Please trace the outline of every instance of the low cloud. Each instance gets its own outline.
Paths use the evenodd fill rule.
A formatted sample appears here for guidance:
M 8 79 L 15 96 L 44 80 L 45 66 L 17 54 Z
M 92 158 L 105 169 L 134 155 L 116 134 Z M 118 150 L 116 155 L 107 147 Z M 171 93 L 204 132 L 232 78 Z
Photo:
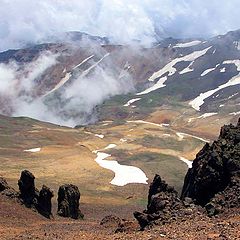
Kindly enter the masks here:
M 47 92 L 41 92 L 39 81 L 44 73 L 50 68 L 57 64 L 59 55 L 48 52 L 44 52 L 33 62 L 22 65 L 12 62 L 8 64 L 0 64 L 0 90 L 1 114 L 16 116 L 25 116 L 53 123 L 72 127 L 78 124 L 87 124 L 96 120 L 97 116 L 94 112 L 96 106 L 102 103 L 107 99 L 118 94 L 125 94 L 134 90 L 134 88 L 131 77 L 127 72 L 121 71 L 112 65 L 110 60 L 105 63 L 98 64 L 99 60 L 95 61 L 91 58 L 89 68 L 72 77 L 70 82 L 67 87 L 63 87 L 48 95 Z M 105 54 L 105 59 L 109 56 Z M 57 96 L 55 95 L 57 91 Z
M 2 0 L 0 11 L 0 52 L 9 48 L 14 48 L 21 47 L 27 43 L 35 43 L 43 41 L 50 36 L 54 36 L 69 31 L 82 31 L 94 35 L 105 36 L 118 43 L 128 43 L 134 40 L 140 40 L 142 43 L 147 44 L 154 41 L 157 33 L 162 37 L 172 36 L 175 37 L 206 37 L 218 34 L 223 34 L 230 30 L 238 29 L 240 26 L 238 19 L 238 10 L 239 0 L 233 0 L 226 1 L 222 0 L 203 1 L 201 0 L 139 0 L 94 0 L 85 1 L 73 0 L 44 0 L 40 1 L 24 0 Z

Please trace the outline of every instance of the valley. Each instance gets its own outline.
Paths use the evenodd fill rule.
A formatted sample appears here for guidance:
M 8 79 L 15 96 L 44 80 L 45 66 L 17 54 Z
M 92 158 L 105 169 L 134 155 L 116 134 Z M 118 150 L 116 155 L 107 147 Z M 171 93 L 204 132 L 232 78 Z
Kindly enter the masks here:
M 39 190 L 44 183 L 54 191 L 53 206 L 54 212 L 57 207 L 57 191 L 61 184 L 75 184 L 79 189 L 81 194 L 80 207 L 85 216 L 83 221 L 62 220 L 56 213 L 51 223 L 27 209 L 27 217 L 37 220 L 35 225 L 25 219 L 14 228 L 10 225 L 16 221 L 11 206 L 4 197 L 0 194 L 0 206 L 3 216 L 11 216 L 6 224 L 0 217 L 0 233 L 8 239 L 24 239 L 28 235 L 42 239 L 69 239 L 58 235 L 61 227 L 75 239 L 81 235 L 82 239 L 106 239 L 107 234 L 111 240 L 113 229 L 101 228 L 98 223 L 107 215 L 113 215 L 132 220 L 134 211 L 140 211 L 146 207 L 149 187 L 155 175 L 159 174 L 165 181 L 180 193 L 182 188 L 185 176 L 197 154 L 206 143 L 212 143 L 219 134 L 219 130 L 223 125 L 238 122 L 240 107 L 239 47 L 235 42 L 240 40 L 240 30 L 207 39 L 164 39 L 149 47 L 111 44 L 103 39 L 89 36 L 84 40 L 76 33 L 72 33 L 75 40 L 40 44 L 20 49 L 0 52 L 0 176 L 4 176 L 11 186 L 18 190 L 17 184 L 21 170 L 26 169 L 33 173 L 37 180 L 36 185 Z M 155 233 L 147 232 L 142 235 L 138 231 L 138 225 L 134 221 L 130 238 L 121 235 L 119 239 L 139 239 L 140 234 L 148 240 L 148 234 L 155 238 Z M 217 220 L 203 219 L 201 215 L 196 218 L 210 234 L 212 225 L 216 230 Z M 180 232 L 187 231 L 190 226 L 194 229 L 187 238 L 182 235 L 179 239 L 193 239 L 198 226 L 184 222 Z M 19 220 L 24 219 L 23 209 L 17 205 L 16 209 Z M 230 213 L 225 219 L 235 222 L 239 219 Z M 39 233 L 35 231 L 30 234 L 29 226 L 40 228 Z M 230 234 L 236 235 L 234 228 L 230 228 Z M 173 223 L 168 229 L 177 228 Z M 76 229 L 80 227 L 79 236 Z

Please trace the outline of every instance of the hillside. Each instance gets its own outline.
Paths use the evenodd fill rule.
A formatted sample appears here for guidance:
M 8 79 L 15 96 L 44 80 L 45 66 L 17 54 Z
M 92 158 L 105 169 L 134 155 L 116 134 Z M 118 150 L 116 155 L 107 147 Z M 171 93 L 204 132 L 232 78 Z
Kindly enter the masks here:
M 169 220 L 165 219 L 155 223 L 156 224 L 142 232 L 139 228 L 138 224 L 132 219 L 131 214 L 137 210 L 137 206 L 126 204 L 123 206 L 112 203 L 112 206 L 108 203 L 103 205 L 99 199 L 90 205 L 84 202 L 86 193 L 81 191 L 82 194 L 80 206 L 85 215 L 84 220 L 72 220 L 60 217 L 54 214 L 54 218 L 50 220 L 43 217 L 31 209 L 27 209 L 15 198 L 6 197 L 4 190 L 0 195 L 0 227 L 1 239 L 71 239 L 146 239 L 238 239 L 240 227 L 239 222 L 239 201 L 238 196 L 233 193 L 233 191 L 238 194 L 239 188 L 239 152 L 234 150 L 239 147 L 239 122 L 237 126 L 231 125 L 224 126 L 221 131 L 219 139 L 213 143 L 211 147 L 207 144 L 203 148 L 198 154 L 193 163 L 193 168 L 189 170 L 185 178 L 183 194 L 198 199 L 197 191 L 201 191 L 201 187 L 193 187 L 196 185 L 208 183 L 208 178 L 203 177 L 199 180 L 197 175 L 207 173 L 209 168 L 214 169 L 215 176 L 222 174 L 218 181 L 225 181 L 227 185 L 218 190 L 218 184 L 214 186 L 209 184 L 207 186 L 213 188 L 211 192 L 212 194 L 216 188 L 216 195 L 211 195 L 211 202 L 212 206 L 222 206 L 221 212 L 213 212 L 206 206 L 208 213 L 214 214 L 208 217 L 205 210 L 199 206 L 193 204 L 189 204 L 186 197 L 183 201 L 183 209 L 179 209 Z M 164 201 L 156 201 L 157 198 L 162 198 L 163 194 L 168 194 L 163 190 L 167 184 L 158 180 L 159 176 L 156 176 L 150 187 L 149 193 L 151 198 L 148 197 L 148 211 L 143 214 L 151 214 L 154 204 L 160 207 L 164 206 Z M 99 225 L 102 217 L 110 214 L 114 214 L 125 219 L 118 225 L 110 220 L 109 224 Z M 219 156 L 219 160 L 230 167 L 224 169 L 224 173 L 212 160 L 215 156 L 213 153 L 218 149 Z M 53 182 L 49 181 L 46 173 L 44 178 L 37 178 L 37 182 L 44 182 L 54 188 Z M 44 124 L 28 119 L 28 124 L 33 123 L 42 125 L 51 129 L 54 125 Z M 167 212 L 163 212 L 167 218 L 171 211 L 176 211 L 172 208 Z M 143 199 L 147 200 L 147 193 L 141 192 Z M 231 151 L 231 158 L 225 158 L 226 153 Z M 159 191 L 156 187 L 160 183 L 160 192 L 156 194 L 154 191 Z M 53 209 L 54 213 L 56 209 L 56 204 L 54 201 Z M 25 119 L 16 119 L 15 123 L 18 121 L 23 122 Z M 172 188 L 167 187 L 167 191 L 172 192 Z M 212 178 L 210 183 L 214 183 L 216 179 Z M 134 199 L 129 198 L 129 202 L 134 202 Z M 192 181 L 195 177 L 198 181 Z M 186 186 L 188 186 L 188 190 L 186 192 Z M 191 189 L 196 189 L 193 193 Z M 238 188 L 234 190 L 236 185 Z M 224 205 L 222 201 L 224 197 Z M 217 147 L 219 145 L 221 149 Z

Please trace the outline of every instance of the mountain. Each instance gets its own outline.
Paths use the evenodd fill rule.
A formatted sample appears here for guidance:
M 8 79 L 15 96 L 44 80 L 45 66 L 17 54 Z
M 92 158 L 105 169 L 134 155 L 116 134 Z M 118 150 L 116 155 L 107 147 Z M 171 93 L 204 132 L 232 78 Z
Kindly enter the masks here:
M 8 76 L 14 75 L 12 80 L 10 76 L 8 86 L 1 90 L 0 105 L 2 114 L 18 116 L 24 115 L 37 118 L 42 120 L 70 126 L 95 122 L 97 118 L 102 119 L 101 113 L 97 114 L 98 109 L 102 107 L 106 118 L 111 117 L 113 105 L 116 109 L 116 115 L 129 116 L 129 112 L 134 111 L 133 118 L 138 112 L 144 115 L 146 107 L 151 114 L 165 105 L 172 106 L 182 104 L 189 109 L 194 108 L 194 112 L 187 116 L 189 122 L 193 122 L 195 117 L 207 117 L 219 114 L 229 117 L 239 115 L 240 107 L 239 89 L 240 85 L 239 75 L 240 67 L 240 29 L 223 35 L 208 39 L 176 39 L 168 38 L 160 41 L 152 47 L 144 47 L 133 45 L 122 46 L 118 45 L 112 45 L 108 39 L 88 35 L 83 33 L 75 32 L 67 33 L 66 36 L 54 42 L 29 47 L 25 49 L 11 50 L 0 53 L 0 70 Z M 32 109 L 41 108 L 45 113 L 43 117 L 37 110 L 34 115 Z M 4 82 L 3 76 L 0 82 Z M 131 108 L 136 105 L 136 109 Z
M 199 238 L 212 237 L 237 236 L 239 216 L 234 212 L 211 219 L 202 214 L 202 208 L 194 207 L 195 216 L 194 221 L 171 222 L 161 227 L 155 232 L 139 232 L 138 224 L 129 220 L 122 221 L 121 218 L 133 218 L 132 213 L 146 207 L 149 184 L 157 173 L 177 191 L 169 187 L 157 177 L 154 182 L 160 183 L 165 190 L 159 199 L 166 198 L 171 202 L 166 203 L 167 209 L 172 209 L 175 200 L 180 201 L 176 191 L 181 192 L 185 175 L 188 171 L 184 186 L 183 196 L 198 201 L 198 190 L 204 183 L 211 191 L 202 205 L 211 200 L 211 204 L 218 207 L 222 197 L 220 190 L 232 199 L 233 191 L 228 183 L 216 191 L 212 189 L 215 184 L 208 177 L 208 173 L 213 171 L 218 183 L 224 183 L 226 171 L 221 168 L 224 163 L 230 170 L 232 161 L 225 163 L 220 161 L 219 156 L 238 154 L 238 147 L 231 147 L 239 133 L 229 136 L 224 133 L 235 131 L 235 127 L 225 127 L 219 140 L 214 142 L 221 126 L 238 121 L 240 109 L 239 89 L 240 85 L 240 30 L 207 39 L 180 39 L 166 38 L 148 47 L 135 44 L 123 45 L 115 45 L 108 39 L 77 32 L 72 32 L 38 45 L 30 45 L 25 48 L 0 52 L 0 175 L 4 177 L 11 186 L 17 189 L 17 181 L 22 170 L 27 169 L 36 177 L 36 189 L 42 189 L 41 198 L 35 190 L 36 200 L 50 201 L 44 197 L 44 192 L 52 198 L 52 192 L 47 188 L 41 186 L 46 184 L 54 193 L 53 202 L 53 213 L 57 207 L 56 193 L 60 185 L 77 185 L 81 193 L 81 208 L 86 220 L 79 222 L 58 217 L 51 221 L 40 218 L 36 213 L 31 212 L 0 194 L 0 231 L 6 239 L 24 239 L 28 237 L 44 239 L 67 239 L 73 237 L 87 239 L 112 239 L 113 228 L 109 229 L 99 225 L 103 217 L 107 216 L 102 223 L 114 221 L 120 222 L 116 238 L 124 239 L 156 239 L 160 236 L 181 239 L 193 239 L 200 229 L 204 231 Z M 150 218 L 156 217 L 154 204 L 149 204 Z M 189 219 L 191 209 L 183 209 L 184 219 Z M 197 180 L 203 176 L 211 185 Z M 196 155 L 202 148 L 205 153 Z M 215 211 L 214 207 L 209 206 L 209 211 Z M 150 196 L 155 193 L 153 185 Z M 211 162 L 217 158 L 216 166 Z M 223 223 L 219 228 L 219 218 Z M 222 174 L 215 173 L 219 168 Z M 37 229 L 30 233 L 30 228 Z M 212 199 L 214 192 L 218 194 Z M 130 231 L 130 236 L 124 233 Z M 220 149 L 226 150 L 223 154 Z

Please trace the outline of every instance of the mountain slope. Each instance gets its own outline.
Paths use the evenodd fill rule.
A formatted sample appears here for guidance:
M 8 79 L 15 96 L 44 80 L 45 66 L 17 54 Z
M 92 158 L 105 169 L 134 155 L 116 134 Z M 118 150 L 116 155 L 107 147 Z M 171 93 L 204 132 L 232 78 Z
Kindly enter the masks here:
M 163 40 L 153 47 L 145 48 L 138 46 L 126 46 L 112 45 L 106 41 L 102 41 L 94 37 L 88 37 L 87 41 L 83 39 L 59 43 L 44 44 L 18 50 L 11 50 L 0 53 L 0 60 L 1 82 L 5 83 L 0 92 L 0 105 L 2 114 L 15 115 L 25 115 L 47 121 L 71 126 L 96 121 L 95 108 L 106 100 L 116 95 L 123 95 L 123 106 L 130 99 L 140 98 L 136 106 L 146 106 L 151 109 L 156 107 L 160 108 L 164 104 L 170 105 L 174 103 L 189 103 L 189 107 L 204 113 L 213 112 L 224 114 L 238 115 L 240 110 L 239 88 L 240 84 L 239 76 L 240 66 L 240 50 L 239 46 L 240 38 L 240 30 L 206 40 L 198 39 L 181 40 L 177 39 L 167 39 Z M 33 112 L 37 108 L 42 110 Z

